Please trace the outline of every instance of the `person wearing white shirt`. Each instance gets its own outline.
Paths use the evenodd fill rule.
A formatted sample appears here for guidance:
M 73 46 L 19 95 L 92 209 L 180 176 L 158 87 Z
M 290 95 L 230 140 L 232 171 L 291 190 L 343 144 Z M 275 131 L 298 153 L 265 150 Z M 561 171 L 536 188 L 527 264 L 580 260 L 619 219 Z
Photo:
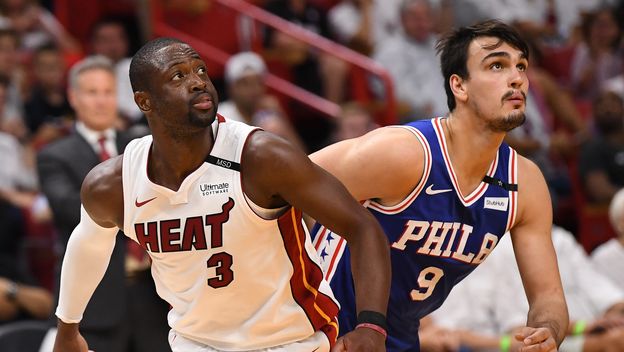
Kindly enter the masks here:
M 241 52 L 230 57 L 225 66 L 225 78 L 229 100 L 218 103 L 218 113 L 226 118 L 262 128 L 286 139 L 303 149 L 303 144 L 288 120 L 276 97 L 266 93 L 265 77 L 267 73 L 267 68 L 263 59 L 257 54 L 253 52 Z
M 328 13 L 328 19 L 330 28 L 339 41 L 346 45 L 367 55 L 380 43 L 387 40 L 401 31 L 399 10 L 402 0 L 343 0 L 330 9 Z
M 624 291 L 624 189 L 620 189 L 615 195 L 611 201 L 609 211 L 610 222 L 618 235 L 618 237 L 610 240 L 596 248 L 591 255 L 591 260 L 602 273 L 612 280 L 613 283 L 617 285 Z
M 388 70 L 394 82 L 396 95 L 402 106 L 402 118 L 409 120 L 428 118 L 445 115 L 448 110 L 443 78 L 439 65 L 439 60 L 436 53 L 435 44 L 437 39 L 433 32 L 433 15 L 432 8 L 427 0 L 409 0 L 404 2 L 401 8 L 401 22 L 404 33 L 381 43 L 372 58 Z

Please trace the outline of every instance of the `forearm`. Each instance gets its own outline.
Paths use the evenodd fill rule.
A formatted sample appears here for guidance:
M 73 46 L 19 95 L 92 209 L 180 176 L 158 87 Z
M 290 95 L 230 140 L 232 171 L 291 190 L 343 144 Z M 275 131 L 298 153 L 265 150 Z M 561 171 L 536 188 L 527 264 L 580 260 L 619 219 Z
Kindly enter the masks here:
M 57 317 L 66 323 L 77 323 L 82 319 L 82 315 L 89 300 L 105 273 L 115 244 L 116 228 L 104 228 L 96 224 L 89 216 L 84 209 L 81 209 L 81 221 L 72 234 L 68 243 L 62 267 L 59 300 L 59 304 L 56 311 Z
M 527 321 L 527 326 L 532 327 L 542 327 L 547 328 L 550 330 L 558 345 L 560 345 L 567 333 L 569 325 L 569 318 L 566 304 L 564 300 L 545 298 L 543 298 L 532 304 L 529 311 Z M 548 297 L 548 293 L 542 293 L 542 297 Z
M 357 311 L 370 310 L 386 314 L 391 278 L 389 247 L 387 240 L 381 231 L 375 231 L 373 227 L 365 230 L 369 233 L 362 233 L 349 243 L 348 242 L 351 254 L 351 261 L 352 273 L 354 280 Z
M 469 350 L 494 350 L 498 349 L 500 345 L 501 337 L 481 334 L 466 330 L 458 330 L 457 333 L 459 337 L 460 343 L 462 346 L 471 348 Z
M 46 319 L 52 311 L 52 298 L 51 294 L 42 288 L 29 286 L 19 286 L 16 296 L 16 304 L 22 309 L 29 313 L 28 314 L 37 319 Z

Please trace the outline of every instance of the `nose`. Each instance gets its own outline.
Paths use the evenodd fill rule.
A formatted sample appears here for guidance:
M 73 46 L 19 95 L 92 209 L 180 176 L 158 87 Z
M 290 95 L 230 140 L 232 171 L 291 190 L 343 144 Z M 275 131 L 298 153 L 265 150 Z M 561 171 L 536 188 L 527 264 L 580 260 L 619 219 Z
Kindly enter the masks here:
M 515 89 L 519 89 L 523 85 L 526 78 L 526 74 L 523 72 L 519 70 L 512 70 L 512 73 L 509 79 L 509 83 L 511 87 Z
M 207 83 L 200 75 L 193 73 L 191 78 L 190 81 L 190 90 L 193 92 L 202 91 L 206 91 L 207 87 Z

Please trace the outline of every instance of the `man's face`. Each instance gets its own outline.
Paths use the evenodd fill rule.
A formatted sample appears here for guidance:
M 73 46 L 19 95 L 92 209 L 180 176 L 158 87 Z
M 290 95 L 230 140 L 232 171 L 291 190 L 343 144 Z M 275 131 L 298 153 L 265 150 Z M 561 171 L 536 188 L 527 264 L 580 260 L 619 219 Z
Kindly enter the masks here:
M 147 94 L 150 101 L 152 114 L 170 129 L 181 132 L 191 129 L 203 129 L 209 126 L 214 120 L 216 116 L 218 100 L 217 93 L 208 76 L 205 63 L 191 47 L 185 44 L 172 44 L 157 52 L 156 63 Z
M 467 65 L 469 77 L 464 83 L 467 94 L 467 105 L 476 115 L 480 117 L 491 130 L 497 132 L 507 132 L 520 125 L 524 122 L 525 116 L 526 97 L 529 84 L 526 71 L 529 62 L 523 55 L 521 51 L 505 43 L 493 49 L 500 40 L 496 37 L 478 37 L 469 45 Z
M 99 28 L 94 35 L 92 45 L 94 54 L 104 55 L 114 62 L 116 62 L 124 58 L 128 55 L 129 45 L 127 37 L 124 29 L 121 25 L 115 24 L 106 24 Z
M 34 70 L 35 76 L 39 83 L 44 87 L 55 88 L 59 89 L 62 87 L 65 73 L 65 64 L 59 52 L 51 51 L 44 51 L 37 55 L 34 61 Z
M 265 92 L 264 80 L 262 75 L 254 73 L 250 73 L 232 82 L 230 86 L 230 94 L 232 99 L 239 108 L 240 109 L 248 113 L 252 113 L 257 107 Z
M 117 117 L 116 83 L 115 78 L 111 72 L 103 69 L 93 69 L 81 72 L 78 77 L 76 86 L 69 89 L 69 97 L 70 103 L 76 113 L 78 119 L 83 122 L 86 126 L 94 130 L 101 131 L 113 127 Z

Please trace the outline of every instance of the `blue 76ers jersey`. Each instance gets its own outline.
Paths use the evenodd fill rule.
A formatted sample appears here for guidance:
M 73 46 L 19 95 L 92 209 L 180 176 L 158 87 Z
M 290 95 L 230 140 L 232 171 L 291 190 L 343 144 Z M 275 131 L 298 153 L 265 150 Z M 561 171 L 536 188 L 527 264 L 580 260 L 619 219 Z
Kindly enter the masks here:
M 463 195 L 459 189 L 457 177 L 453 169 L 442 129 L 442 117 L 430 120 L 423 120 L 393 128 L 405 128 L 411 131 L 424 150 L 424 171 L 420 182 L 404 200 L 393 206 L 384 206 L 372 200 L 363 203 L 377 219 L 383 228 L 391 247 L 392 277 L 390 300 L 387 315 L 389 327 L 387 345 L 388 351 L 419 351 L 418 328 L 420 319 L 440 306 L 455 285 L 465 277 L 486 258 L 514 222 L 517 211 L 517 153 L 506 144 L 501 145 L 484 179 L 470 195 Z M 351 330 L 356 326 L 355 298 L 350 263 L 350 256 L 344 239 L 317 224 L 313 231 L 315 247 L 320 257 L 324 271 L 341 306 L 339 317 L 341 335 Z

